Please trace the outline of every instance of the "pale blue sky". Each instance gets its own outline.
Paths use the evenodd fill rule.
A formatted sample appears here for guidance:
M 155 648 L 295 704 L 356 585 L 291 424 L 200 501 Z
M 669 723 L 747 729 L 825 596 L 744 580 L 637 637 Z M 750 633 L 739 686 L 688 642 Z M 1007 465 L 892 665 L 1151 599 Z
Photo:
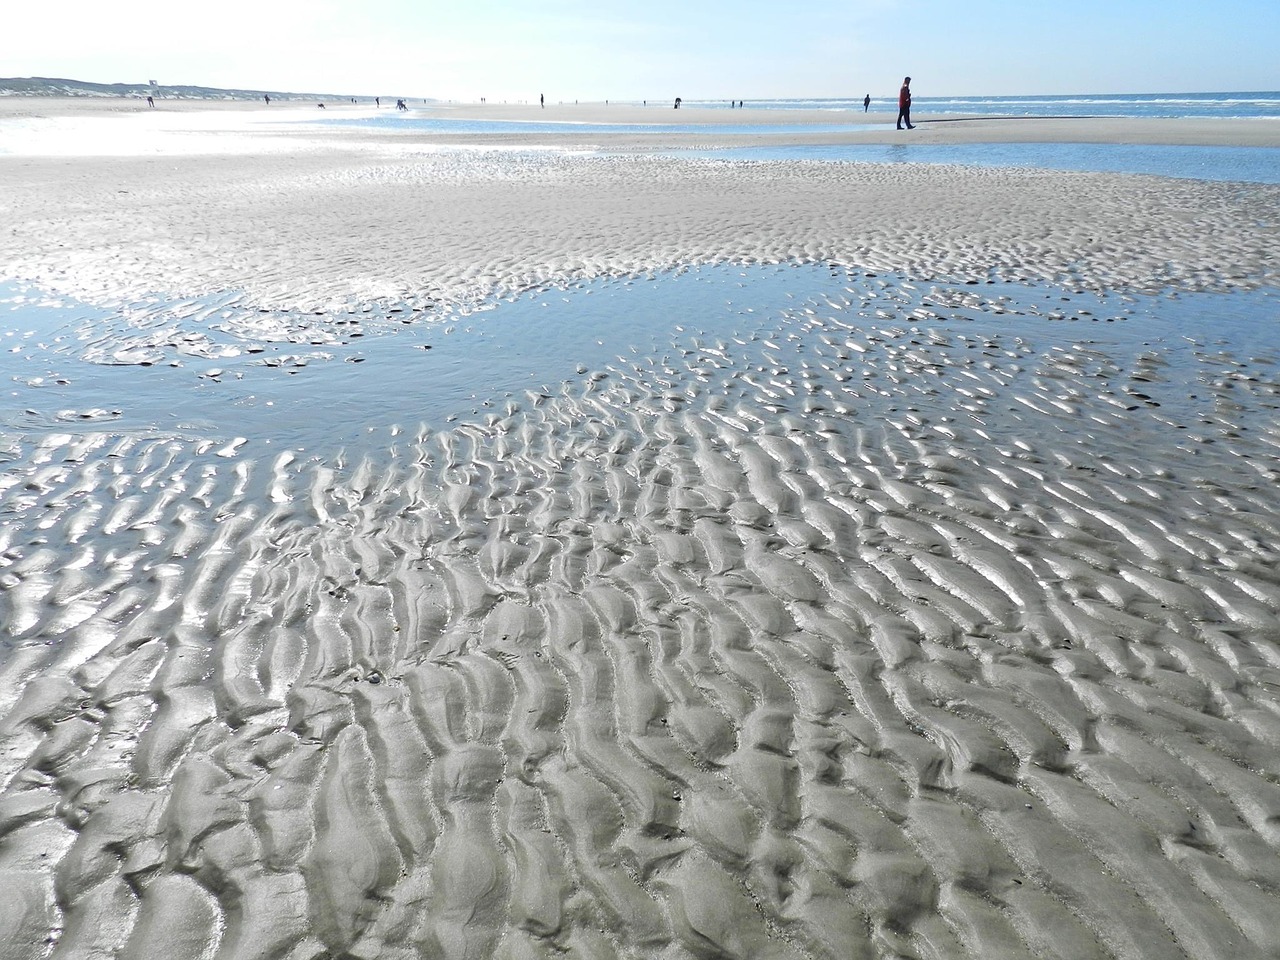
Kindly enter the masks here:
M 125 8 L 96 0 L 62 0 L 58 4 L 7 4 L 0 39 L 0 76 L 54 76 L 105 82 L 155 80 L 213 86 L 470 100 L 578 100 L 757 99 L 784 97 L 892 96 L 908 72 L 918 95 L 1176 92 L 1280 89 L 1280 2 L 1271 0 L 1097 0 L 1010 2 L 1006 0 L 812 0 L 791 4 L 770 0 L 650 0 L 646 3 L 615 3 L 608 0 L 455 0 L 214 0 L 206 4 L 146 4 Z

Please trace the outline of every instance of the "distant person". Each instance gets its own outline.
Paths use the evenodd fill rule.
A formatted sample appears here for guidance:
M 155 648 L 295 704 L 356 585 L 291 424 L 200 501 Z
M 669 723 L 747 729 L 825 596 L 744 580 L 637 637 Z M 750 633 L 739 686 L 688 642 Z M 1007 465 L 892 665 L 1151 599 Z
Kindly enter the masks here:
M 319 102 L 321 103 L 318 103 L 318 108 L 321 109 L 325 109 L 325 105 L 323 102 Z
M 910 120 L 911 96 L 910 86 L 911 78 L 907 75 L 900 89 L 899 100 L 899 112 L 897 120 L 897 130 L 903 129 L 903 122 L 905 121 L 907 129 L 915 129 Z
M 871 101 L 871 97 L 868 93 L 864 98 L 864 113 L 869 112 L 869 105 Z
M 380 99 L 379 97 L 375 97 L 375 103 L 376 107 L 380 108 Z
M 154 103 L 154 98 L 149 94 L 146 98 L 149 107 L 154 108 L 155 104 Z
M 540 94 L 540 107 L 544 109 L 545 107 L 545 96 L 542 94 Z
M 738 100 L 738 108 L 741 108 L 740 109 L 744 107 L 744 103 L 742 100 Z
M 268 94 L 264 94 L 264 99 L 265 102 L 268 107 L 271 101 L 270 97 Z
M 682 101 L 681 97 L 676 97 L 674 103 L 674 109 L 679 109 Z

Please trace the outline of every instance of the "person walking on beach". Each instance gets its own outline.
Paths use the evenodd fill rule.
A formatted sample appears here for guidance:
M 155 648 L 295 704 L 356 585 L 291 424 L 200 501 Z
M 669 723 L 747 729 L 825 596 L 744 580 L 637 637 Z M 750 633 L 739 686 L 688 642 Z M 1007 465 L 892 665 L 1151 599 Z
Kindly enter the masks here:
M 545 95 L 540 93 L 540 107 L 544 109 L 545 107 Z
M 868 93 L 864 98 L 864 113 L 869 112 L 869 105 L 871 101 L 871 97 Z
M 897 120 L 897 130 L 903 129 L 903 123 L 905 119 L 906 129 L 915 129 L 910 120 L 911 94 L 910 88 L 911 78 L 906 76 L 900 90 L 899 99 L 899 112 Z

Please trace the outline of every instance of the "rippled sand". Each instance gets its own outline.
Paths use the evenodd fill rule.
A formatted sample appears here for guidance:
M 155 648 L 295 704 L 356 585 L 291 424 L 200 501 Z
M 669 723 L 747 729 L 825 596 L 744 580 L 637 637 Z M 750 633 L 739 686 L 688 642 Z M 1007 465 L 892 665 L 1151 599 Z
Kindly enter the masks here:
M 1280 954 L 1280 567 L 1280 358 L 1271 342 L 1280 189 L 1020 171 L 684 164 L 648 158 L 357 157 L 325 153 L 254 161 L 184 158 L 170 183 L 147 161 L 23 161 L 2 246 L 10 276 L 121 309 L 95 339 L 33 335 L 21 349 L 69 372 L 108 360 L 168 362 L 194 342 L 228 373 L 189 377 L 209 420 L 169 425 L 163 393 L 120 401 L 155 418 L 149 428 L 43 416 L 59 384 L 15 382 L 0 445 L 0 957 L 1151 957 L 1268 957 Z M 428 329 L 480 297 L 544 281 L 563 283 L 566 304 L 596 303 L 601 325 L 641 308 L 631 289 L 677 290 L 650 310 L 661 340 L 602 359 L 592 351 L 548 386 L 494 389 L 478 361 L 476 411 L 422 418 L 407 387 L 402 414 L 369 416 L 362 438 L 326 446 L 236 427 L 236 375 L 255 391 L 271 372 L 198 340 L 215 320 L 223 338 L 270 351 L 355 349 L 326 312 L 305 337 L 270 311 L 370 307 L 362 334 L 390 337 L 405 310 Z M 742 267 L 732 296 L 690 283 L 689 264 L 732 260 L 844 264 L 775 274 L 795 300 L 760 317 L 759 267 Z M 210 312 L 163 299 L 242 291 Z M 302 373 L 319 421 L 330 415 L 322 379 Z M 598 288 L 581 277 L 644 273 L 650 277 Z M 39 202 L 56 181 L 78 211 Z M 550 296 L 529 342 L 556 324 Z M 161 290 L 160 306 L 122 303 Z

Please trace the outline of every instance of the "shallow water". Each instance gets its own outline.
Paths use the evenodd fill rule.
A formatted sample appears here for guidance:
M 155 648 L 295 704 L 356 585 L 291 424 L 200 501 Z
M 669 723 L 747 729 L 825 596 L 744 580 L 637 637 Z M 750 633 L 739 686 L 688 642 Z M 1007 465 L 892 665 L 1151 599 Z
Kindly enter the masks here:
M 829 334 L 954 337 L 1017 343 L 1019 350 L 1042 358 L 1083 346 L 1126 370 L 1157 354 L 1161 375 L 1143 390 L 1169 414 L 1194 420 L 1196 384 L 1208 352 L 1270 365 L 1277 304 L 1272 292 L 1108 296 L 1015 284 L 927 284 L 821 266 L 719 266 L 680 269 L 654 276 L 571 283 L 465 309 L 420 310 L 368 306 L 326 315 L 247 308 L 236 294 L 189 301 L 159 297 L 113 311 L 0 286 L 0 308 L 5 313 L 0 372 L 7 396 L 0 422 L 10 431 L 83 429 L 245 438 L 329 450 L 391 425 L 443 424 L 563 389 L 566 385 L 654 364 L 681 370 L 681 389 L 707 390 L 693 371 L 710 354 L 748 369 L 783 365 L 856 374 L 856 368 L 825 354 L 820 338 Z M 833 382 L 825 389 L 833 403 L 841 400 L 843 388 Z M 730 395 L 742 384 L 729 380 L 715 388 Z M 783 393 L 778 402 L 794 406 L 796 395 Z M 874 392 L 859 402 L 876 407 Z
M 843 162 L 958 164 L 985 167 L 1024 167 L 1089 172 L 1144 174 L 1187 179 L 1260 183 L 1280 183 L 1280 148 L 1170 145 L 997 143 L 987 144 L 922 145 L 906 142 L 892 145 L 796 145 L 764 146 L 673 152 L 669 155 L 729 160 L 807 160 Z
M 904 162 L 958 164 L 988 167 L 1028 167 L 1077 171 L 1147 174 L 1190 179 L 1280 184 L 1280 148 L 1215 146 L 1063 143 L 991 143 L 939 145 L 919 145 L 906 141 L 900 144 L 846 145 L 785 144 L 686 151 L 672 151 L 670 155 L 737 160 L 808 160 L 892 163 Z M 636 124 L 493 121 L 425 118 L 410 112 L 306 122 L 310 125 L 358 127 L 435 134 L 578 134 L 582 135 L 714 133 L 718 135 L 804 134 L 880 130 L 880 124 L 715 125 L 666 123 Z

